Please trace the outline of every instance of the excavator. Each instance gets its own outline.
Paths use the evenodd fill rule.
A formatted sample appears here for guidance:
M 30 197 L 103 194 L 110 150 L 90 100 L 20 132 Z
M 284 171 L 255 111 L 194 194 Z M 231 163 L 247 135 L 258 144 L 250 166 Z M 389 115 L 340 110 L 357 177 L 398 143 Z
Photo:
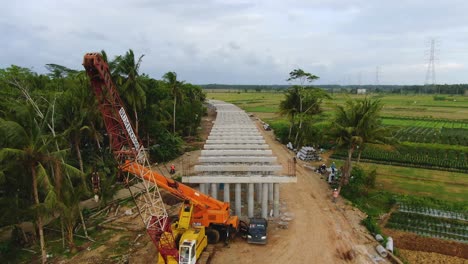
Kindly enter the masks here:
M 207 246 L 207 242 L 217 243 L 222 235 L 227 239 L 238 231 L 241 226 L 238 216 L 231 215 L 229 203 L 220 201 L 172 179 L 168 178 L 152 169 L 140 139 L 134 130 L 118 92 L 112 81 L 108 64 L 99 53 L 88 53 L 84 55 L 83 65 L 90 80 L 92 89 L 98 102 L 98 106 L 103 118 L 112 151 L 119 167 L 120 171 L 126 174 L 125 182 L 129 186 L 142 189 L 138 192 L 131 192 L 133 196 L 147 232 L 158 250 L 158 263 L 196 263 Z M 172 223 L 163 202 L 159 188 L 163 189 L 185 202 L 180 210 L 178 221 Z

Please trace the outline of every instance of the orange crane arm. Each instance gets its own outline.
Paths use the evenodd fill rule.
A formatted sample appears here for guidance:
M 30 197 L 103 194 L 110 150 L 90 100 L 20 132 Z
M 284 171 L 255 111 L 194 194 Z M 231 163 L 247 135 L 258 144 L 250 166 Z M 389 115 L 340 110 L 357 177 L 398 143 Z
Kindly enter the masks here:
M 191 200 L 193 205 L 201 210 L 209 209 L 218 210 L 226 210 L 226 208 L 229 208 L 229 203 L 222 202 L 198 191 L 188 186 L 174 180 L 166 177 L 153 170 L 151 170 L 143 166 L 136 162 L 132 162 L 128 161 L 122 167 L 121 165 L 121 170 L 136 175 L 143 175 L 145 180 L 150 181 L 156 180 L 155 184 L 164 189 L 168 191 L 172 194 L 184 200 Z M 139 173 L 143 171 L 143 174 Z

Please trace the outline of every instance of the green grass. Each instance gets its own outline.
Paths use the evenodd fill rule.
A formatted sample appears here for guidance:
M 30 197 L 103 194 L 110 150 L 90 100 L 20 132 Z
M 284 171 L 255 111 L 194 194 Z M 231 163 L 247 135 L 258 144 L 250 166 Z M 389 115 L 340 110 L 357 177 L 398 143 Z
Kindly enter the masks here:
M 361 163 L 361 166 L 367 169 L 377 169 L 377 188 L 383 190 L 403 194 L 408 194 L 426 197 L 432 197 L 443 200 L 450 201 L 456 201 L 468 203 L 468 195 L 465 194 L 468 187 L 468 179 L 467 174 L 425 169 L 404 167 L 369 163 Z

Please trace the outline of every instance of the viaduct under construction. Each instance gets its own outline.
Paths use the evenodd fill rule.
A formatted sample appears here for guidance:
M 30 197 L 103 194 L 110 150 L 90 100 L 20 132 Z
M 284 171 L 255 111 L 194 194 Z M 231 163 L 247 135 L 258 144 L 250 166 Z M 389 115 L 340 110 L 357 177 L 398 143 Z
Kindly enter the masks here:
M 210 100 L 208 104 L 216 109 L 217 116 L 209 136 L 205 144 L 198 161 L 198 165 L 195 165 L 196 176 L 183 176 L 182 183 L 200 183 L 200 191 L 218 200 L 218 194 L 222 192 L 224 202 L 230 202 L 232 187 L 234 192 L 234 210 L 236 215 L 242 216 L 242 198 L 247 199 L 247 217 L 256 217 L 254 207 L 256 203 L 261 205 L 261 217 L 266 218 L 272 210 L 274 217 L 279 217 L 280 183 L 295 183 L 297 180 L 295 176 L 278 175 L 282 170 L 282 166 L 277 163 L 277 159 L 254 123 L 245 111 L 232 104 L 226 103 L 222 101 Z M 247 197 L 242 197 L 243 189 Z

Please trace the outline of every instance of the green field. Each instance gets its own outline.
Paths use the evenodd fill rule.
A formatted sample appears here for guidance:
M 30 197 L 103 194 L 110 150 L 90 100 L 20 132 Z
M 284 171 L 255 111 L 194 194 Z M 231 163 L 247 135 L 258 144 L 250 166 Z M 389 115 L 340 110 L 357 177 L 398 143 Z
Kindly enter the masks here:
M 468 129 L 468 97 L 459 96 L 447 97 L 448 101 L 435 101 L 433 97 L 428 95 L 419 96 L 393 95 L 380 96 L 376 96 L 384 102 L 383 115 L 383 124 L 411 129 L 419 127 L 437 129 Z M 468 196 L 466 192 L 468 185 L 468 175 L 464 173 L 450 172 L 446 171 L 388 165 L 369 163 L 360 163 L 367 168 L 375 168 L 378 173 L 377 184 L 379 188 L 398 193 L 432 197 L 452 201 L 459 201 L 468 203 Z M 221 100 L 235 104 L 248 112 L 252 112 L 266 121 L 282 119 L 277 113 L 279 103 L 283 97 L 282 93 L 252 92 L 242 92 L 208 93 L 207 98 Z M 331 100 L 324 101 L 323 105 L 325 118 L 330 118 L 333 114 L 334 107 L 345 102 L 347 98 L 357 98 L 363 96 L 334 94 Z M 465 147 L 458 147 L 457 144 L 452 145 L 436 144 L 430 143 L 431 147 L 451 149 L 465 149 Z M 426 142 L 427 138 L 419 141 Z M 422 147 L 426 144 L 418 144 Z

